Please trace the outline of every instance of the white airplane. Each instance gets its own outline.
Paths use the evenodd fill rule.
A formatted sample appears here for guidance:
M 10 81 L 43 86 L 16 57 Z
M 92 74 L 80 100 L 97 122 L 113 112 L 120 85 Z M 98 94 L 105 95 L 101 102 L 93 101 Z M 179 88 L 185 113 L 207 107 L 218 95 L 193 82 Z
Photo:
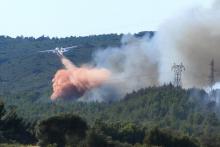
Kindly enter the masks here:
M 66 52 L 67 52 L 71 49 L 78 47 L 79 46 L 73 46 L 69 47 L 64 47 L 66 48 L 60 47 L 61 48 L 57 47 L 54 49 L 50 50 L 38 51 L 41 52 L 54 53 L 58 55 L 59 56 L 63 56 L 63 53 Z

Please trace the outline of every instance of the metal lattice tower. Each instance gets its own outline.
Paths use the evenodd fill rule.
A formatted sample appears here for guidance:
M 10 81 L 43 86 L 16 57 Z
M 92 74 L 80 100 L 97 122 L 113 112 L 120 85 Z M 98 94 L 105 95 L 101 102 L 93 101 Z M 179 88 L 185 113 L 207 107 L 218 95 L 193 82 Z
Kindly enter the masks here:
M 210 65 L 210 69 L 209 82 L 211 90 L 212 92 L 213 90 L 213 86 L 215 83 L 215 74 L 214 63 L 214 59 L 212 59 Z
M 179 64 L 174 63 L 174 64 L 171 69 L 173 72 L 174 70 L 174 83 L 173 81 L 174 86 L 179 87 L 183 86 L 182 85 L 182 81 L 181 79 L 182 75 L 182 72 L 185 71 L 185 67 L 184 67 L 183 63 Z

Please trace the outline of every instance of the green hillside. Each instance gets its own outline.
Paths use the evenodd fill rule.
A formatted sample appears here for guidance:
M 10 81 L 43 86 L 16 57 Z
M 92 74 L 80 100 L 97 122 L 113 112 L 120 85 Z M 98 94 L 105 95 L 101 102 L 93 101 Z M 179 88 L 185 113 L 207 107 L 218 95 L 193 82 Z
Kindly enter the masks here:
M 80 146 L 97 147 L 99 142 L 103 146 L 140 146 L 157 146 L 172 147 L 193 146 L 216 147 L 220 146 L 220 108 L 218 103 L 210 100 L 210 96 L 203 90 L 197 89 L 183 89 L 179 87 L 173 87 L 171 84 L 158 87 L 147 87 L 128 94 L 120 101 L 98 103 L 97 102 L 58 101 L 52 102 L 49 98 L 51 91 L 51 80 L 56 70 L 62 67 L 60 62 L 56 55 L 39 53 L 38 51 L 49 49 L 59 46 L 68 46 L 77 45 L 77 49 L 68 52 L 67 57 L 77 65 L 85 64 L 91 62 L 93 53 L 97 50 L 106 48 L 108 46 L 120 46 L 120 40 L 122 35 L 111 34 L 105 35 L 82 37 L 54 38 L 42 37 L 36 39 L 20 37 L 14 38 L 0 36 L 0 100 L 4 102 L 0 106 L 0 143 L 8 144 L 6 143 L 12 143 L 31 144 L 36 145 L 37 143 L 47 145 L 54 143 L 61 147 L 66 145 L 73 146 Z M 67 127 L 66 130 L 73 129 L 73 132 L 62 130 L 58 136 L 50 137 L 54 130 L 60 130 L 60 128 Z M 67 138 L 58 139 L 55 137 L 67 135 Z M 137 34 L 137 36 L 143 36 L 143 32 Z M 74 131 L 83 133 L 74 134 Z M 75 127 L 78 125 L 83 127 Z
M 79 47 L 74 50 L 70 51 L 67 56 L 71 60 L 77 65 L 82 64 L 88 63 L 91 59 L 92 54 L 95 50 L 109 46 L 120 46 L 120 41 L 121 35 L 111 34 L 113 35 L 103 35 L 97 36 L 79 37 L 57 38 L 51 39 L 43 36 L 37 39 L 31 38 L 27 38 L 19 37 L 15 38 L 5 37 L 4 36 L 0 37 L 0 81 L 1 85 L 0 95 L 19 95 L 32 93 L 38 98 L 42 96 L 48 96 L 48 92 L 51 87 L 51 80 L 56 70 L 63 66 L 62 65 L 56 55 L 53 54 L 41 53 L 38 52 L 42 50 L 52 49 L 58 46 L 63 46 L 61 47 L 76 45 Z
M 143 132 L 148 132 L 157 127 L 161 129 L 165 129 L 168 134 L 179 134 L 178 136 L 186 135 L 188 137 L 196 139 L 201 145 L 205 146 L 211 142 L 216 147 L 219 145 L 220 133 L 219 106 L 214 102 L 208 100 L 208 95 L 202 90 L 194 89 L 184 90 L 180 88 L 176 88 L 170 85 L 159 87 L 153 87 L 140 90 L 127 95 L 124 100 L 118 102 L 106 103 L 99 103 L 93 102 L 89 103 L 77 102 L 70 102 L 60 101 L 55 103 L 47 102 L 43 103 L 38 101 L 34 102 L 31 102 L 21 98 L 20 99 L 8 98 L 1 98 L 7 104 L 9 109 L 13 104 L 16 109 L 17 114 L 27 122 L 31 123 L 34 128 L 36 122 L 55 116 L 63 115 L 67 113 L 77 115 L 83 118 L 88 124 L 91 127 L 97 126 L 97 121 L 102 122 L 105 127 L 115 127 L 116 131 L 125 125 L 133 125 L 138 127 L 145 128 Z M 117 137 L 109 132 L 103 132 L 109 135 L 117 140 Z M 99 123 L 97 127 L 101 127 Z M 14 99 L 13 101 L 9 99 Z

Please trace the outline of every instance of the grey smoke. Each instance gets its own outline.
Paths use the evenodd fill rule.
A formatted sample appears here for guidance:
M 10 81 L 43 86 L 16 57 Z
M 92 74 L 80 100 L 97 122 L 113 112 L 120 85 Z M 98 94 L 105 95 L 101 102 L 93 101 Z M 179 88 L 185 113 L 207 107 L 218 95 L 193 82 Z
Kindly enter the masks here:
M 167 23 L 163 24 L 154 39 L 158 47 L 160 54 L 160 82 L 166 82 L 172 80 L 172 72 L 170 71 L 170 67 L 174 62 L 178 63 L 183 62 L 186 67 L 186 71 L 183 75 L 183 85 L 185 88 L 197 86 L 203 88 L 209 85 L 208 81 L 208 77 L 210 72 L 210 67 L 209 65 L 212 59 L 214 58 L 216 71 L 220 71 L 220 65 L 217 63 L 220 63 L 220 15 L 220 11 L 214 8 L 208 9 L 199 8 L 192 10 L 186 14 L 171 20 Z M 220 76 L 219 73 L 216 77 L 216 81 L 220 81 Z M 165 77 L 163 73 L 168 73 Z
M 99 101 L 106 100 L 111 100 L 123 98 L 125 94 L 148 86 L 159 85 L 158 77 L 159 78 L 158 70 L 158 66 L 156 58 L 157 55 L 155 54 L 153 49 L 151 46 L 150 36 L 145 36 L 141 38 L 137 38 L 129 34 L 122 37 L 121 43 L 121 47 L 117 47 L 113 48 L 110 47 L 104 50 L 97 51 L 94 57 L 94 61 L 98 67 L 103 67 L 108 69 L 112 72 L 112 76 L 106 84 L 99 88 L 94 89 L 89 92 L 83 97 L 90 100 L 95 100 Z
M 182 62 L 185 66 L 186 70 L 183 74 L 182 84 L 184 88 L 198 87 L 199 88 L 207 88 L 209 85 L 210 63 L 213 58 L 215 62 L 215 68 L 216 74 L 215 79 L 217 83 L 220 82 L 220 12 L 219 5 L 215 4 L 212 8 L 204 9 L 206 8 L 198 8 L 192 9 L 185 13 L 169 20 L 160 26 L 160 28 L 152 39 L 148 35 L 141 38 L 134 37 L 133 35 L 125 35 L 121 41 L 121 47 L 115 48 L 110 47 L 104 50 L 98 51 L 94 56 L 94 61 L 97 66 L 109 69 L 112 73 L 111 79 L 103 86 L 90 91 L 83 97 L 86 99 L 102 101 L 107 99 L 108 100 L 124 98 L 125 94 L 144 87 L 161 85 L 167 83 L 173 82 L 173 73 L 170 69 L 174 62 L 178 64 Z

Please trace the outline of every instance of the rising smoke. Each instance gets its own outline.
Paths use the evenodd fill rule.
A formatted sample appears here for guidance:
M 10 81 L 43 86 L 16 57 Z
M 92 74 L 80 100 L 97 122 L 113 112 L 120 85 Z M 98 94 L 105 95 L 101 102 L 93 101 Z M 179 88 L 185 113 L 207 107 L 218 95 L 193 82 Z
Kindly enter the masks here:
M 104 50 L 97 51 L 94 57 L 94 61 L 98 67 L 103 67 L 109 69 L 112 73 L 111 77 L 106 84 L 102 87 L 88 91 L 85 97 L 90 100 L 94 100 L 101 101 L 105 100 L 109 101 L 123 98 L 125 94 L 144 87 L 151 86 L 155 86 L 159 84 L 158 77 L 159 79 L 157 59 L 156 61 L 157 56 L 154 52 L 153 48 L 151 45 L 149 36 L 145 36 L 141 38 L 137 38 L 132 35 L 126 35 L 122 37 L 121 43 L 121 47 L 117 47 L 113 48 L 110 47 Z
M 76 78 L 85 71 L 88 74 L 83 75 L 87 82 L 83 82 L 82 86 L 76 84 L 72 84 L 72 90 L 80 93 L 76 95 L 81 97 L 80 100 L 98 101 L 113 100 L 123 98 L 125 94 L 144 87 L 161 85 L 163 84 L 173 82 L 173 72 L 171 71 L 171 67 L 174 63 L 178 64 L 182 62 L 186 68 L 186 70 L 183 74 L 182 84 L 184 88 L 196 87 L 203 88 L 207 88 L 209 85 L 210 63 L 212 59 L 216 62 L 215 67 L 216 74 L 215 79 L 217 83 L 220 82 L 220 55 L 220 12 L 219 5 L 215 4 L 212 8 L 207 9 L 203 8 L 199 8 L 193 9 L 168 21 L 161 25 L 159 29 L 152 39 L 147 35 L 141 38 L 138 38 L 132 35 L 126 35 L 122 37 L 121 43 L 121 47 L 109 47 L 103 50 L 100 50 L 94 54 L 95 71 L 105 76 L 101 77 L 95 74 L 94 73 L 92 83 L 97 80 L 93 79 L 98 77 L 98 83 L 86 85 L 91 82 L 86 78 L 93 69 L 82 68 L 77 68 L 71 64 L 69 69 L 66 64 L 66 69 L 58 71 L 54 79 L 54 89 L 59 85 L 58 78 L 61 74 L 68 75 L 74 74 L 67 79 L 61 79 L 68 83 L 72 83 L 74 78 Z M 52 98 L 62 96 L 61 88 L 51 96 Z M 108 79 L 109 71 L 103 69 L 108 69 L 111 73 L 111 75 Z M 67 92 L 63 92 L 65 93 L 71 92 L 67 87 Z M 98 68 L 104 68 L 99 71 Z M 77 73 L 78 70 L 82 72 Z
M 178 63 L 183 62 L 186 68 L 186 70 L 183 75 L 183 87 L 187 88 L 190 87 L 198 87 L 203 88 L 209 86 L 209 81 L 208 77 L 210 73 L 210 68 L 209 64 L 213 58 L 215 62 L 215 70 L 220 72 L 220 65 L 217 63 L 220 63 L 220 14 L 220 10 L 213 7 L 209 9 L 198 8 L 191 10 L 185 14 L 177 17 L 168 21 L 167 23 L 163 24 L 154 39 L 156 45 L 160 55 L 159 61 L 160 65 L 159 72 L 160 70 L 160 82 L 162 83 L 167 82 L 172 80 L 172 73 L 170 67 L 174 62 Z M 220 81 L 220 75 L 216 73 L 216 81 Z

